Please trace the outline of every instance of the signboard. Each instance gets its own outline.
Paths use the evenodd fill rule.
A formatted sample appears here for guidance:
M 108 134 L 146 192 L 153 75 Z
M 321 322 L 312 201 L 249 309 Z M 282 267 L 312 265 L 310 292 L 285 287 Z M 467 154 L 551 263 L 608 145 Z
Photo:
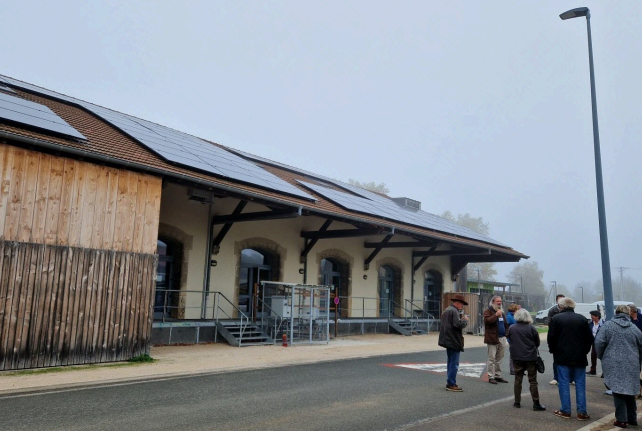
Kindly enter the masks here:
M 335 296 L 334 300 L 334 304 L 337 305 L 339 305 L 340 299 L 338 296 Z

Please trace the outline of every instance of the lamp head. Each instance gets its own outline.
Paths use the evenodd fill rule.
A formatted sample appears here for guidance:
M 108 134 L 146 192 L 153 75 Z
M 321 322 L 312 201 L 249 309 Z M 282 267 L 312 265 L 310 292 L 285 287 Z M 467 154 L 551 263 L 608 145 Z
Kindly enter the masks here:
M 572 9 L 561 14 L 560 13 L 560 18 L 563 20 L 586 16 L 588 18 L 590 18 L 590 12 L 589 8 L 585 7 L 582 7 L 578 8 Z

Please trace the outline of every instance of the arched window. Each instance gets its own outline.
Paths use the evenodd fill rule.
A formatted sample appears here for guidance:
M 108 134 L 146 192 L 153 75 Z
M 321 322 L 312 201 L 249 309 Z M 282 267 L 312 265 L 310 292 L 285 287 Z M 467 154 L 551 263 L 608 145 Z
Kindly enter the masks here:
M 178 318 L 178 300 L 180 287 L 182 254 L 182 247 L 180 243 L 169 238 L 160 237 L 157 241 L 157 252 L 159 256 L 157 270 L 156 287 L 154 301 L 154 319 Z

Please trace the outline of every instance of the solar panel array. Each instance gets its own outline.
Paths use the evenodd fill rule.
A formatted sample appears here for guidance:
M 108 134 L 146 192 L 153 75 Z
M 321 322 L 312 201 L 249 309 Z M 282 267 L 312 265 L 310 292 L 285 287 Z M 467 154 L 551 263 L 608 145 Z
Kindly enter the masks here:
M 0 92 L 0 119 L 8 120 L 40 129 L 81 139 L 86 139 L 85 137 L 46 106 L 4 93 Z
M 391 220 L 438 231 L 502 246 L 504 245 L 490 238 L 441 217 L 419 210 L 408 209 L 400 206 L 390 199 L 380 195 L 361 189 L 360 190 L 366 197 L 357 196 L 306 182 L 298 181 L 303 186 L 323 196 L 338 205 L 348 210 L 381 217 Z
M 250 159 L 277 166 L 317 179 L 348 191 L 358 196 L 342 192 L 315 184 L 299 181 L 300 184 L 317 193 L 345 209 L 362 213 L 386 218 L 392 220 L 456 235 L 498 245 L 505 246 L 497 241 L 441 217 L 424 211 L 401 207 L 389 198 L 354 185 L 305 171 L 285 164 L 234 149 L 230 150 Z
M 229 178 L 245 183 L 312 201 L 317 200 L 295 186 L 288 183 L 255 164 L 204 140 L 179 131 L 128 115 L 124 114 L 48 90 L 7 77 L 1 76 L 0 81 L 4 81 L 14 86 L 79 105 L 103 119 L 130 136 L 163 158 L 171 162 L 210 173 L 220 177 Z

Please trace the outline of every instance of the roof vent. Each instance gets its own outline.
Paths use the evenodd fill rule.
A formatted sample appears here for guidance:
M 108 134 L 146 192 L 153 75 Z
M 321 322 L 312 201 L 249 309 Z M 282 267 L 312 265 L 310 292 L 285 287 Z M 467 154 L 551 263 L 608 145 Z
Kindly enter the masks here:
M 401 197 L 397 198 L 391 198 L 394 202 L 403 207 L 408 208 L 415 210 L 421 210 L 421 202 L 408 198 L 404 197 Z

